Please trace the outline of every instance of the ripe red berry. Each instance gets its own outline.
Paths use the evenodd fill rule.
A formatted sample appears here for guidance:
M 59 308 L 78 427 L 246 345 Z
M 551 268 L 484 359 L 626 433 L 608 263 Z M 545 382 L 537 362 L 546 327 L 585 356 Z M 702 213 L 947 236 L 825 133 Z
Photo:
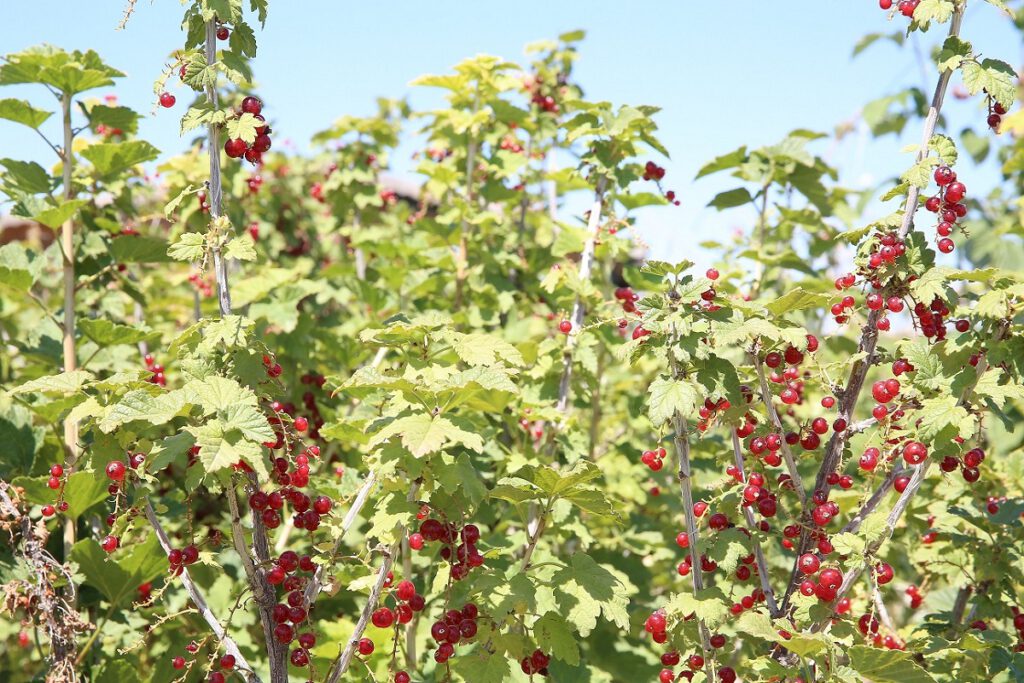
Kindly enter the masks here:
M 177 656 L 172 659 L 172 667 L 176 670 L 180 670 L 184 668 L 186 662 L 184 658 L 180 656 Z
M 358 649 L 361 655 L 367 656 L 373 653 L 374 649 L 374 645 L 373 641 L 368 638 L 361 638 L 358 644 Z
M 261 100 L 253 96 L 246 96 L 241 103 L 241 109 L 242 113 L 247 113 L 255 115 L 261 114 L 263 104 L 262 104 Z
M 225 142 L 224 149 L 228 157 L 233 158 L 239 158 L 243 156 L 248 148 L 246 144 L 240 137 L 235 139 L 230 139 Z
M 806 553 L 799 558 L 798 564 L 801 572 L 806 575 L 813 575 L 820 569 L 820 561 L 814 554 Z
M 563 319 L 558 326 L 559 331 L 563 333 L 563 334 L 567 334 L 571 331 L 573 326 L 571 322 L 568 320 Z
M 371 621 L 373 625 L 379 628 L 387 628 L 391 626 L 394 620 L 394 614 L 388 607 L 381 607 L 374 611 L 371 616 Z
M 176 102 L 175 95 L 165 92 L 159 96 L 159 101 L 161 106 L 165 108 L 169 108 L 173 107 Z
M 230 670 L 234 668 L 236 661 L 235 657 L 230 654 L 224 654 L 220 659 L 220 667 L 226 670 Z
M 119 539 L 114 536 L 107 536 L 101 541 L 101 546 L 106 553 L 111 553 L 118 548 L 119 544 Z
M 305 432 L 308 427 L 308 421 L 306 417 L 299 416 L 294 419 L 293 425 L 296 430 L 300 432 Z
M 224 26 L 217 27 L 216 35 L 217 39 L 223 41 L 228 39 L 230 35 L 230 31 Z
M 123 480 L 125 474 L 126 468 L 124 463 L 120 461 L 112 461 L 106 465 L 105 470 L 107 477 L 115 481 L 119 481 Z

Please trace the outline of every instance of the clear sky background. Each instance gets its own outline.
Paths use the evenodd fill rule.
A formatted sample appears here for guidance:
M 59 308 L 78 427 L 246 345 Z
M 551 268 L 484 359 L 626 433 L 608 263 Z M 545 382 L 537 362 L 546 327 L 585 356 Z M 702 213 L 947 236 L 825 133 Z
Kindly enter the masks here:
M 704 207 L 717 192 L 736 186 L 725 176 L 692 181 L 698 168 L 709 159 L 744 144 L 754 147 L 775 142 L 795 127 L 831 132 L 837 123 L 855 119 L 863 103 L 911 84 L 932 92 L 935 70 L 923 63 L 943 27 L 933 30 L 914 48 L 883 42 L 852 59 L 852 47 L 864 34 L 904 29 L 905 19 L 890 21 L 874 0 L 830 0 L 814 4 L 769 0 L 696 1 L 692 0 L 520 0 L 516 3 L 394 0 L 386 3 L 337 0 L 274 0 L 253 67 L 275 131 L 275 146 L 289 142 L 306 150 L 310 136 L 344 113 L 372 114 L 376 96 L 408 96 L 415 107 L 428 107 L 440 101 L 438 90 L 407 86 L 419 74 L 444 72 L 464 57 L 487 52 L 519 62 L 526 43 L 578 28 L 587 30 L 575 76 L 589 98 L 660 106 L 661 139 L 673 156 L 667 163 L 666 188 L 676 189 L 683 206 L 648 210 L 641 215 L 637 231 L 656 259 L 704 258 L 693 250 L 696 243 L 750 223 L 743 211 L 718 212 Z M 181 4 L 170 0 L 140 0 L 126 30 L 115 31 L 125 3 L 117 0 L 4 0 L 0 32 L 0 54 L 45 42 L 68 48 L 96 48 L 109 63 L 128 74 L 115 88 L 122 103 L 147 113 L 153 108 L 152 84 L 168 55 L 181 44 Z M 899 148 L 920 138 L 917 124 L 901 139 L 891 136 L 873 143 L 863 126 L 837 146 L 825 139 L 813 149 L 843 170 L 842 182 L 854 187 L 874 186 L 911 163 Z M 1023 57 L 1019 34 L 992 5 L 971 1 L 961 34 L 993 56 L 1018 66 Z M 179 104 L 143 121 L 139 133 L 169 155 L 184 148 L 177 126 L 189 94 L 178 86 Z M 36 159 L 49 165 L 52 154 L 38 138 L 0 120 L 0 156 Z M 983 130 L 984 111 L 978 101 L 949 103 L 950 128 L 957 131 L 970 121 Z M 980 190 L 996 182 L 993 165 L 961 174 L 970 188 Z M 30 97 L 37 105 L 47 104 L 45 91 L 6 87 L 0 96 Z M 399 171 L 410 168 L 408 144 L 394 161 Z

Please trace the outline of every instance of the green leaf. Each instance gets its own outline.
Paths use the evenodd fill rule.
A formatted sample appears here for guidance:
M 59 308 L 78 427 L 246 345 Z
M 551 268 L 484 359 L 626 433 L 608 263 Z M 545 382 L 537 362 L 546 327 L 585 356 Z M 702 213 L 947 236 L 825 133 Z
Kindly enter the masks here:
M 472 450 L 479 452 L 483 449 L 483 441 L 480 435 L 465 431 L 458 427 L 446 417 L 440 415 L 432 416 L 426 413 L 418 413 L 393 420 L 372 438 L 368 446 L 374 447 L 397 435 L 401 435 L 401 444 L 415 457 L 420 457 L 440 450 L 454 443 L 459 443 Z
M 123 344 L 136 344 L 144 340 L 156 338 L 158 334 L 151 331 L 118 324 L 103 318 L 86 318 L 79 321 L 78 326 L 85 336 L 101 346 L 107 346 Z
M 48 206 L 44 209 L 38 211 L 34 211 L 31 218 L 41 224 L 55 230 L 62 226 L 64 222 L 74 217 L 82 207 L 89 203 L 85 200 L 67 200 L 55 206 Z
M 956 163 L 958 156 L 957 148 L 953 140 L 949 136 L 941 134 L 935 134 L 928 143 L 929 148 L 937 153 L 942 163 L 951 166 Z
M 866 679 L 880 683 L 935 683 L 935 679 L 915 662 L 912 654 L 907 652 L 859 645 L 855 645 L 848 650 L 851 666 L 862 676 Z
M 489 653 L 484 647 L 477 647 L 472 653 L 466 656 L 457 657 L 453 669 L 464 680 L 476 683 L 504 683 L 511 680 L 511 671 L 508 657 L 503 653 Z
M 58 394 L 69 394 L 78 392 L 86 382 L 92 379 L 92 373 L 84 370 L 74 370 L 74 371 L 41 377 L 24 383 L 11 390 L 11 394 L 20 394 L 36 392 Z
M 114 143 L 100 143 L 91 145 L 82 150 L 81 155 L 92 163 L 97 176 L 101 178 L 107 178 L 118 174 L 129 169 L 138 164 L 155 159 L 160 154 L 159 150 L 146 141 L 138 140 L 131 140 Z
M 101 431 L 109 433 L 132 421 L 143 421 L 155 425 L 165 424 L 180 414 L 186 405 L 186 393 L 180 390 L 160 392 L 154 395 L 150 390 L 139 389 L 127 392 L 119 402 L 109 407 L 99 424 Z
M 29 127 L 37 130 L 52 114 L 51 112 L 34 108 L 28 101 L 8 98 L 0 100 L 0 119 L 6 119 Z
M 574 666 L 580 663 L 580 655 L 577 640 L 564 617 L 553 611 L 548 611 L 534 623 L 532 629 L 533 635 L 538 647 L 556 658 Z
M 918 437 L 929 442 L 950 429 L 949 437 L 961 436 L 965 438 L 969 437 L 974 433 L 975 422 L 965 408 L 959 405 L 956 397 L 949 395 L 944 395 L 926 399 L 921 402 L 921 408 L 917 413 Z
M 738 188 L 727 191 L 717 194 L 707 205 L 713 207 L 719 210 L 740 206 L 751 202 L 752 198 L 749 192 L 746 188 Z
M 973 55 L 971 43 L 963 40 L 956 36 L 948 36 L 937 56 L 936 61 L 939 71 L 953 70 L 960 67 L 964 60 L 969 58 Z
M 973 60 L 964 62 L 961 68 L 964 85 L 970 94 L 974 95 L 984 90 L 1001 104 L 1008 108 L 1012 105 L 1016 98 L 1017 90 L 1017 77 L 1013 68 L 1004 62 L 993 59 L 985 59 L 980 62 Z
M 238 118 L 228 120 L 225 125 L 226 133 L 228 139 L 241 139 L 250 145 L 254 142 L 257 136 L 257 128 L 267 125 L 259 121 L 253 114 L 245 113 Z
M 123 569 L 101 548 L 98 542 L 91 538 L 86 538 L 74 544 L 71 551 L 71 559 L 78 564 L 80 570 L 85 577 L 87 583 L 95 587 L 113 604 L 119 604 L 124 597 L 131 594 L 135 588 L 131 580 L 131 574 Z
M 677 412 L 684 417 L 690 417 L 696 409 L 701 398 L 693 382 L 688 379 L 675 380 L 665 376 L 654 379 L 649 388 L 648 407 L 648 414 L 654 427 L 658 428 Z
M 747 158 L 747 151 L 745 145 L 727 154 L 717 157 L 702 167 L 696 175 L 695 180 L 710 174 L 740 166 Z
M 240 462 L 244 462 L 255 468 L 264 470 L 262 446 L 245 438 L 239 430 L 231 428 L 221 421 L 214 419 L 201 426 L 188 428 L 189 432 L 195 436 L 196 442 L 200 447 L 198 457 L 204 468 L 206 473 L 212 473 L 229 468 Z
M 492 334 L 475 333 L 456 336 L 452 344 L 455 351 L 461 360 L 473 366 L 479 366 L 508 365 L 519 366 L 523 365 L 523 358 L 519 351 L 511 344 Z
M 475 507 L 487 496 L 487 490 L 468 456 L 464 453 L 459 455 L 457 459 L 447 462 L 435 463 L 432 468 L 434 474 L 443 489 L 451 493 L 461 492 L 471 503 Z
M 183 261 L 198 261 L 204 257 L 206 250 L 206 236 L 201 233 L 186 232 L 180 235 L 175 243 L 169 246 L 166 253 L 173 259 Z
M 913 16 L 915 23 L 922 24 L 933 21 L 940 23 L 945 23 L 949 21 L 954 11 L 954 5 L 952 0 L 921 0 L 914 11 Z
M 25 162 L 11 159 L 3 158 L 0 163 L 7 171 L 1 176 L 4 182 L 17 190 L 31 195 L 48 193 L 54 185 L 50 175 L 42 166 L 35 162 Z
M 249 235 L 234 238 L 227 242 L 224 248 L 224 257 L 230 259 L 246 261 L 256 261 L 257 255 L 255 248 L 255 243 Z
M 121 683 L 138 677 L 138 672 L 133 664 L 123 659 L 106 659 L 93 679 L 93 683 Z
M 157 263 L 170 262 L 171 260 L 168 256 L 168 245 L 166 241 L 159 238 L 137 235 L 124 235 L 113 238 L 110 244 L 110 255 L 117 263 Z
M 602 615 L 605 619 L 622 628 L 626 628 L 629 623 L 627 609 L 630 595 L 624 582 L 604 565 L 600 565 L 584 553 L 574 553 L 570 559 L 570 564 L 554 574 L 551 584 L 554 588 L 556 600 L 565 619 L 584 637 L 596 627 L 598 617 Z
M 767 309 L 777 316 L 782 316 L 791 311 L 803 310 L 809 308 L 819 308 L 827 305 L 830 298 L 827 294 L 807 291 L 798 287 L 766 305 Z

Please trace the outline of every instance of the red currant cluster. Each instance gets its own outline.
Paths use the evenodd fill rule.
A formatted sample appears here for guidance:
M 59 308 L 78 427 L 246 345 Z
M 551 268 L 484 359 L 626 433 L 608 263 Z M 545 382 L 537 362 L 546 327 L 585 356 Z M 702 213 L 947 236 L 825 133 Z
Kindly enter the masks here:
M 460 610 L 449 609 L 442 618 L 434 622 L 431 627 L 431 636 L 438 645 L 434 653 L 434 660 L 440 664 L 447 662 L 455 653 L 455 646 L 460 643 L 465 643 L 473 639 L 477 635 L 479 613 L 476 604 L 468 603 Z
M 668 640 L 667 629 L 667 620 L 663 609 L 657 609 L 645 620 L 645 630 L 652 635 L 652 639 L 657 643 L 664 643 Z
M 68 508 L 68 504 L 64 499 L 64 489 L 66 482 L 63 465 L 55 464 L 50 467 L 50 476 L 47 483 L 47 487 L 58 492 L 55 504 L 48 504 L 43 506 L 41 510 L 43 517 L 52 517 L 58 510 L 64 513 Z
M 815 554 L 807 553 L 799 557 L 798 564 L 799 570 L 806 578 L 801 582 L 799 589 L 802 595 L 809 597 L 815 596 L 821 602 L 830 603 L 835 599 L 837 590 L 842 584 L 843 576 L 840 570 L 832 567 L 820 569 L 820 560 Z M 817 574 L 817 580 L 814 579 Z
M 635 304 L 641 297 L 629 287 L 617 287 L 614 292 L 615 299 L 622 302 L 622 308 L 625 313 L 636 313 L 637 311 Z
M 710 398 L 706 398 L 704 403 L 698 411 L 699 419 L 697 426 L 699 431 L 704 432 L 715 418 L 717 413 L 727 410 L 732 406 L 727 399 L 723 398 L 713 402 Z
M 988 496 L 986 503 L 986 510 L 990 515 L 994 515 L 998 513 L 1000 508 L 1000 505 L 1007 502 L 1008 498 L 1005 496 L 998 497 L 992 496 Z
M 255 174 L 250 176 L 247 180 L 247 186 L 251 194 L 257 194 L 262 186 L 263 182 L 264 182 L 262 176 L 258 174 Z
M 299 572 L 311 574 L 317 569 L 310 555 L 299 556 L 296 552 L 288 550 L 281 553 L 266 574 L 267 582 L 274 586 L 280 586 L 286 595 L 284 601 L 275 604 L 271 611 L 271 617 L 275 624 L 273 634 L 276 641 L 289 646 L 297 640 L 298 646 L 291 651 L 289 658 L 292 665 L 301 668 L 310 664 L 309 650 L 316 645 L 316 636 L 310 631 L 299 632 L 308 618 L 308 606 L 303 592 L 308 578 Z
M 532 435 L 533 439 L 538 442 L 543 438 L 544 434 L 543 421 L 530 422 L 530 418 L 524 417 L 519 420 L 520 427 Z M 530 408 L 525 408 L 523 413 L 529 414 L 532 412 Z
M 815 543 L 819 553 L 823 556 L 829 555 L 834 549 L 825 532 L 818 529 L 813 529 L 810 534 L 810 540 Z M 782 546 L 789 551 L 794 549 L 793 540 L 800 537 L 802 530 L 798 524 L 784 526 Z
M 203 276 L 203 274 L 198 272 L 194 272 L 189 275 L 189 281 L 202 298 L 207 298 L 213 296 L 213 287 L 209 279 Z
M 272 378 L 277 378 L 282 374 L 283 370 L 282 366 L 274 360 L 275 359 L 268 355 L 264 355 L 262 359 L 263 364 L 266 369 L 268 376 Z
M 964 453 L 961 459 L 952 455 L 946 455 L 940 463 L 940 468 L 943 472 L 950 473 L 960 468 L 963 479 L 969 483 L 973 483 L 979 480 L 980 476 L 980 466 L 985 458 L 985 452 L 980 448 L 974 448 Z
M 236 661 L 234 656 L 230 654 L 226 654 L 219 658 L 218 662 L 220 669 L 219 671 L 211 671 L 208 675 L 207 679 L 208 683 L 225 683 L 226 679 L 225 672 L 230 672 L 234 669 Z
M 544 112 L 555 114 L 559 113 L 560 109 L 556 99 L 560 85 L 558 82 L 548 85 L 538 73 L 524 77 L 523 82 L 524 91 L 529 94 L 531 103 L 537 105 L 540 110 Z
M 197 546 L 192 543 L 181 549 L 174 548 L 170 550 L 168 554 L 168 559 L 170 570 L 173 576 L 179 576 L 182 572 L 183 568 L 195 563 L 199 557 L 199 551 Z
M 990 95 L 986 95 L 986 101 L 988 113 L 986 121 L 988 126 L 993 130 L 997 131 L 1002 121 L 1002 116 L 1006 114 L 1006 108 L 1000 103 L 996 101 Z
M 151 377 L 146 381 L 161 386 L 166 386 L 165 370 L 162 365 L 155 363 L 154 357 L 150 354 L 145 354 L 144 360 L 147 370 L 152 373 Z
M 919 590 L 918 586 L 911 584 L 906 588 L 905 593 L 910 599 L 910 609 L 916 609 L 920 607 L 924 599 Z
M 256 138 L 251 144 L 247 144 L 243 139 L 239 138 L 230 139 L 225 142 L 224 149 L 229 158 L 239 158 L 243 157 L 248 161 L 254 164 L 259 164 L 262 159 L 262 155 L 270 149 L 272 142 L 270 136 L 272 132 L 261 113 L 263 105 L 260 99 L 253 96 L 246 96 L 242 102 L 237 115 L 252 114 L 260 123 L 256 129 Z
M 663 461 L 667 454 L 666 449 L 660 447 L 655 450 L 644 450 L 641 456 L 641 462 L 653 471 L 660 471 L 663 467 Z
M 1011 609 L 1014 616 L 1012 623 L 1017 632 L 1018 641 L 1014 648 L 1014 652 L 1024 652 L 1024 615 L 1017 606 L 1013 606 Z
M 659 190 L 663 195 L 667 201 L 672 203 L 677 206 L 680 206 L 680 201 L 676 199 L 676 193 L 671 190 L 665 192 L 661 186 L 661 181 L 665 174 L 665 169 L 652 161 L 647 161 L 644 167 L 644 172 L 642 176 L 643 180 L 655 182 Z
M 537 674 L 543 677 L 548 676 L 548 666 L 550 662 L 550 656 L 546 654 L 540 649 L 536 649 L 530 656 L 523 658 L 520 662 L 522 672 L 528 675 Z
M 937 244 L 939 251 L 945 254 L 951 253 L 955 247 L 953 240 L 949 237 L 956 226 L 957 219 L 965 216 L 967 212 L 967 206 L 962 202 L 966 194 L 966 186 L 957 180 L 957 174 L 949 166 L 938 166 L 933 175 L 935 181 L 939 186 L 939 193 L 927 199 L 924 206 L 928 211 L 939 214 L 939 221 L 936 226 L 936 230 L 939 237 Z
M 923 302 L 917 302 L 913 310 L 923 334 L 928 338 L 934 338 L 935 343 L 945 339 L 946 331 L 944 317 L 951 314 L 945 302 L 936 297 L 928 306 Z M 969 321 L 957 321 L 956 328 L 962 332 L 969 328 Z
M 920 3 L 920 0 L 900 0 L 897 5 L 897 9 L 904 17 L 912 18 L 917 7 Z M 879 6 L 882 10 L 887 11 L 893 8 L 894 0 L 879 0 Z
M 419 529 L 419 533 L 425 541 L 430 542 L 440 541 L 443 545 L 440 552 L 441 557 L 451 564 L 451 578 L 457 581 L 464 579 L 468 574 L 471 568 L 483 566 L 484 558 L 475 545 L 480 540 L 480 532 L 477 526 L 473 524 L 468 524 L 461 528 L 450 522 L 446 523 L 430 517 L 422 522 Z
M 756 505 L 758 512 L 764 517 L 770 518 L 775 516 L 777 512 L 777 496 L 765 486 L 766 482 L 764 475 L 759 472 L 748 472 L 745 482 L 739 470 L 736 466 L 727 467 L 727 472 L 736 482 L 744 485 L 742 494 L 744 507 Z

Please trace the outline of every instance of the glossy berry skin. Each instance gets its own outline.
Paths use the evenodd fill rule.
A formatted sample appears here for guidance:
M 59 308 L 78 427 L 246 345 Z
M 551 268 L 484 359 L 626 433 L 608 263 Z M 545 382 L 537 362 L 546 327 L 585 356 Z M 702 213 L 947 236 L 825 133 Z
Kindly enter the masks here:
M 225 670 L 230 670 L 234 668 L 236 661 L 234 656 L 230 654 L 226 654 L 220 658 L 220 667 Z
M 217 39 L 223 41 L 228 39 L 230 35 L 230 30 L 222 26 L 217 29 L 216 34 Z
M 941 186 L 946 186 L 955 180 L 956 176 L 955 172 L 949 166 L 939 166 L 934 172 L 933 176 L 936 183 Z
M 255 115 L 261 114 L 263 104 L 259 99 L 253 96 L 246 96 L 241 103 L 241 109 L 242 113 L 247 113 Z
M 120 481 L 124 478 L 126 467 L 124 463 L 119 461 L 113 461 L 108 463 L 105 469 L 107 477 L 115 481 Z
M 299 416 L 294 419 L 293 425 L 297 431 L 301 432 L 305 432 L 308 427 L 308 421 L 306 417 Z
M 172 659 L 172 667 L 176 670 L 180 670 L 184 668 L 186 662 L 184 658 L 180 656 L 177 656 Z
M 118 548 L 119 544 L 119 539 L 114 536 L 106 536 L 101 543 L 101 547 L 108 553 L 111 553 Z
M 812 575 L 818 572 L 820 565 L 819 559 L 814 555 L 810 553 L 802 555 L 799 559 L 799 567 L 801 572 L 806 575 Z
M 174 106 L 176 102 L 175 95 L 165 92 L 159 96 L 159 101 L 161 106 L 165 108 L 170 108 Z
M 247 149 L 246 143 L 240 138 L 230 139 L 225 142 L 224 149 L 228 157 L 233 158 L 241 158 L 245 153 Z
M 371 616 L 371 621 L 373 625 L 379 628 L 387 628 L 391 626 L 394 620 L 394 614 L 388 607 L 382 607 L 374 611 Z
M 564 334 L 568 334 L 572 330 L 573 324 L 568 320 L 563 319 L 558 326 L 559 331 Z
M 372 654 L 375 648 L 373 641 L 368 638 L 361 638 L 358 644 L 358 650 L 361 655 L 366 656 Z

